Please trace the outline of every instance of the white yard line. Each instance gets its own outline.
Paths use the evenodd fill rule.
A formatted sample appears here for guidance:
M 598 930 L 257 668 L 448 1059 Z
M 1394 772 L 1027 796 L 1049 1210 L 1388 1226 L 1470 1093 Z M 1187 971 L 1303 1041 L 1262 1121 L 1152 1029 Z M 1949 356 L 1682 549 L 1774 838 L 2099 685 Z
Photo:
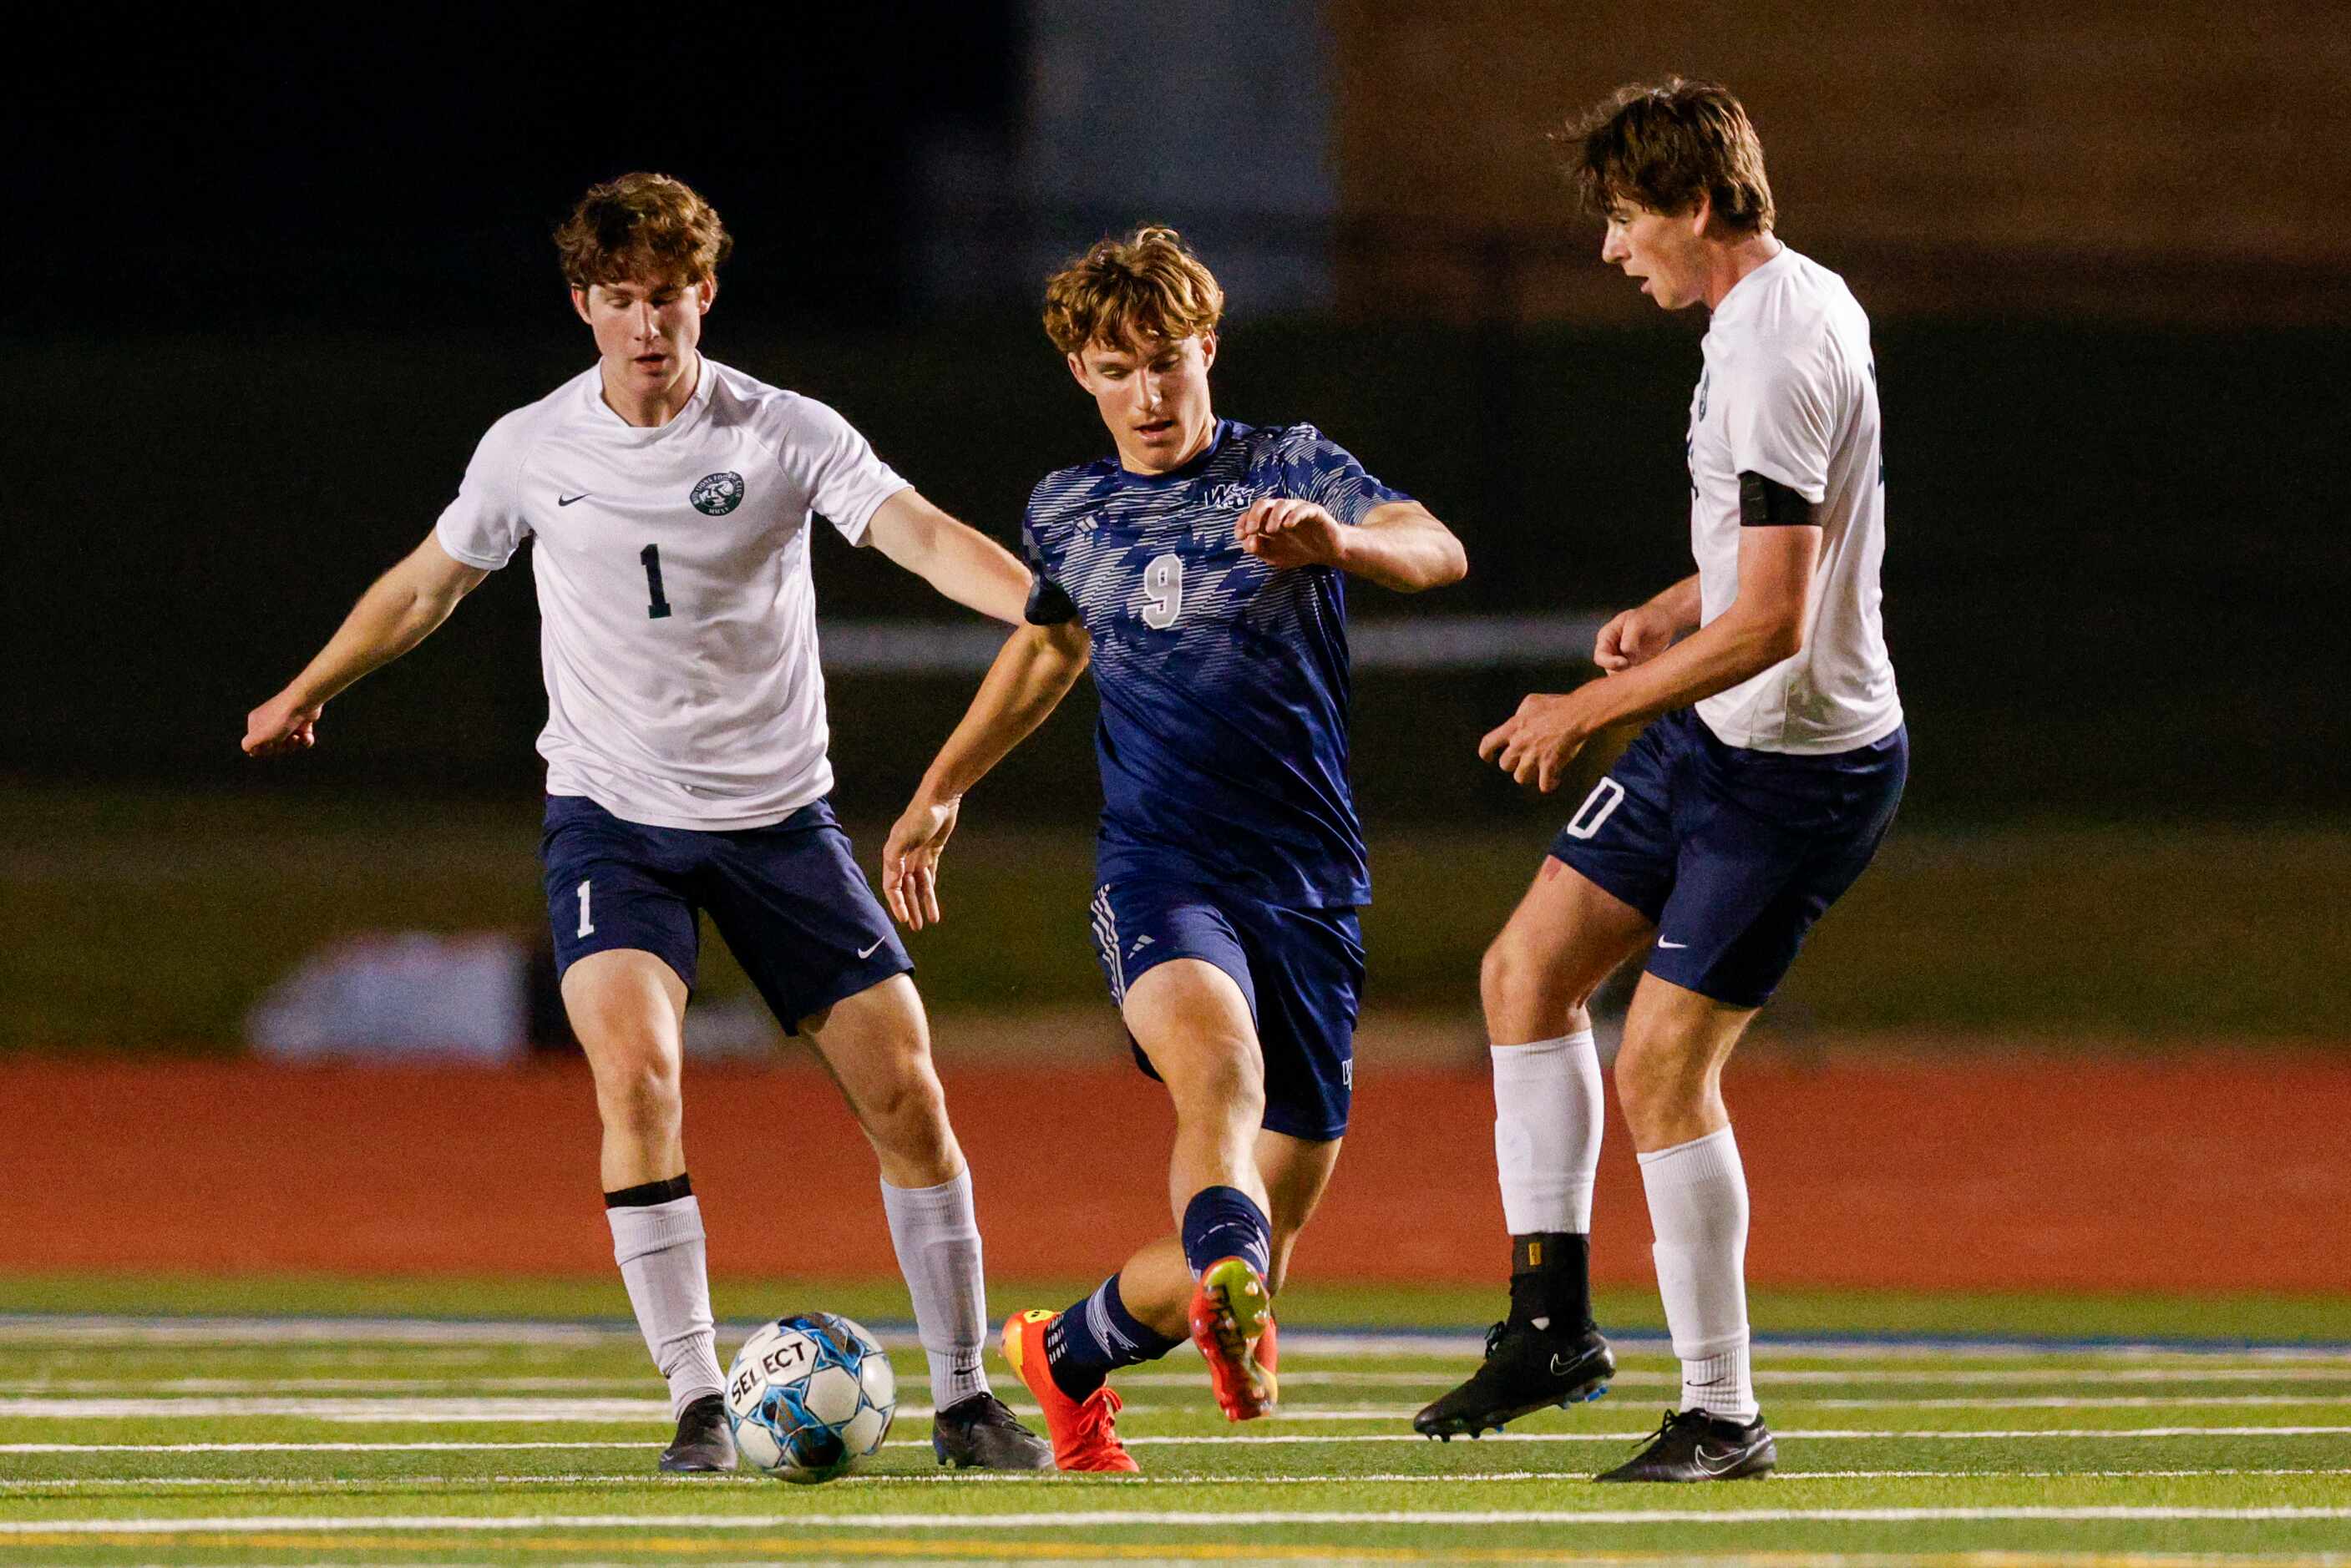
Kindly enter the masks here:
M 455 1397 L 458 1394 L 569 1394 L 574 1397 L 627 1397 L 652 1386 L 652 1372 L 642 1377 L 39 1377 L 0 1383 L 0 1394 L 60 1398 L 70 1394 L 407 1394 L 411 1397 Z M 1758 1387 L 1797 1389 L 1865 1385 L 1917 1385 L 1920 1387 L 1996 1387 L 2014 1382 L 2060 1382 L 2072 1387 L 2103 1387 L 2106 1385 L 2168 1385 L 2172 1382 L 2260 1382 L 2263 1385 L 2351 1382 L 2351 1366 L 2017 1366 L 2013 1368 L 1967 1368 L 1943 1366 L 1914 1371 L 1855 1367 L 1844 1371 L 1777 1371 L 1756 1367 Z M 1460 1381 L 1460 1368 L 1434 1368 L 1426 1373 L 1362 1373 L 1294 1367 L 1281 1373 L 1281 1387 L 1379 1387 L 1383 1389 L 1447 1389 Z M 1118 1373 L 1121 1389 L 1200 1389 L 1205 1373 Z M 1610 1383 L 1616 1388 L 1676 1389 L 1682 1386 L 1679 1373 L 1621 1370 Z M 2298 1404 L 2292 1397 L 2278 1397 L 2278 1404 Z
M 125 1397 L 17 1396 L 0 1399 L 0 1419 L 76 1420 L 235 1418 L 298 1419 L 341 1425 L 517 1423 L 526 1425 L 666 1423 L 672 1412 L 665 1398 L 371 1397 Z M 2351 1395 L 2238 1395 L 2180 1397 L 2124 1396 L 1888 1398 L 1787 1398 L 1784 1405 L 1801 1409 L 1975 1410 L 2315 1407 L 2351 1406 Z M 1416 1406 L 1285 1407 L 1280 1418 L 1299 1422 L 1409 1422 Z M 1130 1415 L 1149 1416 L 1191 1413 L 1194 1407 L 1137 1403 L 1124 1407 Z M 929 1407 L 904 1406 L 897 1413 L 903 1420 L 928 1420 L 933 1413 Z
M 438 1452 L 644 1449 L 653 1438 L 632 1441 L 423 1441 L 390 1442 L 308 1441 L 204 1442 L 172 1444 L 96 1443 L 0 1443 L 0 1454 L 328 1452 Z M 2337 1436 L 2351 1435 L 2351 1426 L 2213 1426 L 1986 1430 L 1911 1429 L 1784 1429 L 1774 1434 L 1782 1440 L 1995 1440 Z M 1322 1445 L 1376 1443 L 1423 1443 L 1432 1440 L 1412 1433 L 1294 1434 L 1285 1433 L 1235 1433 L 1197 1436 L 1130 1436 L 1122 1438 L 1126 1446 L 1256 1445 L 1260 1444 Z M 1635 1443 L 1654 1435 L 1653 1429 L 1606 1432 L 1492 1433 L 1479 1440 L 1487 1443 Z M 890 1448 L 928 1449 L 928 1438 L 893 1439 Z
M 147 1378 L 49 1378 L 0 1382 L 0 1396 L 90 1396 L 112 1393 L 162 1395 L 220 1395 L 313 1393 L 411 1396 L 508 1393 L 534 1393 L 580 1396 L 641 1396 L 659 1382 L 650 1371 L 645 1376 L 594 1378 L 540 1376 L 434 1376 L 358 1378 L 288 1376 Z
M 375 1452 L 410 1451 L 420 1452 L 577 1449 L 624 1449 L 647 1448 L 646 1439 L 630 1441 L 593 1440 L 355 1442 L 311 1441 L 201 1442 L 172 1444 L 28 1443 L 0 1443 L 0 1454 L 139 1453 Z
M 88 1343 L 127 1344 L 330 1344 L 601 1345 L 638 1340 L 633 1325 L 540 1321 L 451 1321 L 385 1318 L 254 1318 L 222 1316 L 164 1318 L 89 1315 L 68 1316 L 0 1315 L 0 1344 Z
M 1755 1369 L 1754 1382 L 1765 1387 L 1891 1384 L 1933 1386 L 1994 1386 L 2013 1383 L 2058 1383 L 2071 1385 L 2152 1385 L 2211 1382 L 2351 1383 L 2351 1366 L 2270 1366 L 2063 1367 L 1793 1370 Z M 1285 1369 L 1280 1375 L 1283 1387 L 1326 1385 L 1443 1388 L 1461 1380 L 1462 1368 L 1418 1373 Z M 1201 1386 L 1204 1376 L 1189 1372 L 1122 1373 L 1116 1376 L 1119 1387 Z M 1677 1372 L 1622 1369 L 1612 1377 L 1612 1386 L 1679 1387 Z
M 279 1398 L 257 1397 L 61 1398 L 18 1397 L 0 1399 L 0 1419 L 190 1419 L 201 1417 L 264 1417 L 306 1419 L 342 1424 L 546 1423 L 668 1423 L 672 1413 L 667 1398 L 549 1400 L 522 1398 Z
M 2208 1407 L 2242 1407 L 2284 1406 L 2335 1406 L 2351 1404 L 2351 1395 L 2317 1394 L 2314 1395 L 2162 1396 L 2110 1396 L 2009 1397 L 1844 1398 L 1790 1396 L 1785 1403 L 1809 1409 L 1972 1409 Z
M 492 1518 L 419 1515 L 141 1518 L 0 1523 L 0 1536 L 25 1537 L 386 1532 L 515 1532 L 547 1530 L 626 1530 L 873 1529 L 944 1531 L 1094 1529 L 1111 1527 L 1241 1528 L 1293 1525 L 1395 1525 L 1437 1526 L 1713 1524 L 1836 1522 L 2047 1521 L 2274 1521 L 2351 1520 L 2351 1507 L 2278 1506 L 2245 1507 L 2119 1506 L 1994 1506 L 1819 1509 L 1793 1508 L 1419 1511 L 1190 1511 L 1105 1510 L 999 1514 L 862 1513 L 580 1515 L 544 1514 Z
M 1779 1429 L 1774 1435 L 1782 1440 L 1876 1440 L 1907 1439 L 1988 1440 L 2056 1438 L 2135 1438 L 2236 1436 L 2351 1436 L 2351 1426 L 2242 1426 L 2239 1427 L 2169 1427 L 1986 1430 L 1913 1429 Z M 1125 1446 L 1240 1443 L 1334 1444 L 1431 1441 L 1417 1434 L 1356 1433 L 1342 1434 L 1249 1434 L 1197 1436 L 1123 1436 Z M 1638 1442 L 1656 1435 L 1653 1428 L 1635 1432 L 1490 1433 L 1476 1442 Z
M 0 1481 L 0 1492 L 29 1489 L 61 1490 L 144 1487 L 226 1487 L 268 1490 L 314 1488 L 325 1492 L 343 1486 L 431 1485 L 603 1486 L 651 1484 L 688 1489 L 716 1485 L 764 1486 L 778 1484 L 758 1473 L 692 1477 L 632 1472 L 465 1475 L 393 1474 L 352 1480 L 326 1478 L 245 1477 L 116 1477 Z M 901 1474 L 858 1473 L 833 1483 L 859 1488 L 893 1484 L 1148 1486 L 1278 1486 L 1370 1483 L 1391 1485 L 1549 1482 L 1575 1479 L 1581 1471 L 1358 1472 L 1276 1476 L 1154 1475 L 1121 1478 L 1068 1477 L 1050 1472 L 994 1472 L 943 1469 L 935 1471 Z M 1775 1470 L 1773 1484 L 1818 1480 L 1917 1479 L 1928 1480 L 2141 1480 L 2220 1477 L 2270 1478 L 2351 1475 L 2351 1468 L 2270 1468 L 2217 1467 L 2153 1470 L 1934 1469 Z
M 625 1397 L 647 1388 L 652 1377 L 458 1376 L 435 1375 L 413 1377 L 314 1377 L 53 1378 L 0 1381 L 0 1396 L 196 1395 L 327 1393 L 410 1396 L 511 1393 Z M 1757 1369 L 1755 1381 L 1767 1388 L 1881 1385 L 1970 1386 L 2046 1383 L 2095 1386 L 2210 1383 L 2351 1384 L 2351 1366 L 2268 1366 L 2062 1367 L 1787 1370 Z M 1442 1389 L 1459 1380 L 1459 1369 L 1433 1369 L 1424 1373 L 1292 1368 L 1281 1374 L 1284 1387 L 1362 1386 Z M 1201 1388 L 1205 1375 L 1193 1371 L 1123 1372 L 1116 1380 L 1122 1388 Z M 1677 1373 L 1631 1369 L 1614 1375 L 1613 1387 L 1677 1388 Z

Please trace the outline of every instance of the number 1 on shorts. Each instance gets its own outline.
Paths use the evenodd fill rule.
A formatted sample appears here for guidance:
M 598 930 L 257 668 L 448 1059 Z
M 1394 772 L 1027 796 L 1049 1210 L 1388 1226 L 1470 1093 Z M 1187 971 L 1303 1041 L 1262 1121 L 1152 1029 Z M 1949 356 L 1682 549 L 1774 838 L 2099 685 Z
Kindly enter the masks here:
M 577 889 L 580 909 L 579 926 L 575 936 L 584 939 L 595 933 L 590 910 L 591 883 L 590 879 L 582 879 L 579 884 Z

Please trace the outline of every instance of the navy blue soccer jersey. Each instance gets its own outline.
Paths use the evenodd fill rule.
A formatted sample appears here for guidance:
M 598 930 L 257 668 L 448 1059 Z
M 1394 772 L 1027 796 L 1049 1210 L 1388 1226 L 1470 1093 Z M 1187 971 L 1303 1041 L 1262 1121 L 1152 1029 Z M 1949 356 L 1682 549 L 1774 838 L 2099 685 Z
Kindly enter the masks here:
M 1369 871 L 1348 779 L 1349 659 L 1343 575 L 1333 567 L 1275 569 L 1238 548 L 1237 519 L 1261 497 L 1311 499 L 1349 526 L 1379 505 L 1409 498 L 1374 480 L 1352 456 L 1309 424 L 1261 428 L 1226 421 L 1201 456 L 1167 475 L 1135 474 L 1111 459 L 1054 472 L 1034 490 L 1023 526 L 1023 551 L 1038 579 L 1029 618 L 1047 623 L 1079 618 L 1091 636 L 1101 715 L 1096 742 L 1105 804 L 1097 843 L 1100 882 L 1155 877 L 1238 888 L 1272 904 L 1308 909 L 1357 906 L 1370 900 Z

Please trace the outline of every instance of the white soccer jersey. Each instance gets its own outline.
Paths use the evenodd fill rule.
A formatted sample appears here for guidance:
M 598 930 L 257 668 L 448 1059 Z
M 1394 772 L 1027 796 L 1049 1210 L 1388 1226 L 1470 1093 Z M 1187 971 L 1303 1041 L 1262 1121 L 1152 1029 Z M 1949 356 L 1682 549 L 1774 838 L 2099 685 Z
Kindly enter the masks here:
M 1699 717 L 1725 744 L 1769 752 L 1824 754 L 1869 744 L 1898 728 L 1903 715 L 1882 630 L 1879 575 L 1885 543 L 1879 405 L 1866 316 L 1841 277 L 1786 247 L 1739 282 L 1716 307 L 1704 343 L 1704 370 L 1693 400 L 1687 448 L 1691 486 L 1690 541 L 1700 576 L 1703 625 L 1725 612 L 1736 598 L 1741 524 L 1740 473 L 1758 472 L 1802 494 L 1823 532 L 1803 648 L 1794 656 L 1696 705 Z
M 587 796 L 625 821 L 717 831 L 768 826 L 829 793 L 832 783 L 809 555 L 812 509 L 858 544 L 877 507 L 906 484 L 832 409 L 705 358 L 691 403 L 660 428 L 632 428 L 602 400 L 600 371 L 593 367 L 542 400 L 501 418 L 485 436 L 435 535 L 454 559 L 487 570 L 503 566 L 526 535 L 532 536 L 549 719 L 539 739 L 550 794 Z

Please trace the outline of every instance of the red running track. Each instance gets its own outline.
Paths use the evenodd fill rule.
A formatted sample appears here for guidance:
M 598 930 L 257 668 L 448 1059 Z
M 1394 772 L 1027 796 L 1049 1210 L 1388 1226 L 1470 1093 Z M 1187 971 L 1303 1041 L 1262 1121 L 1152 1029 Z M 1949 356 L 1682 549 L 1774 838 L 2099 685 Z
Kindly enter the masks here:
M 1754 1199 L 1750 1277 L 1760 1285 L 1938 1290 L 2351 1290 L 2351 1062 L 2249 1055 L 2162 1060 L 1967 1060 L 1957 1064 L 1841 1061 L 1813 1071 L 1767 1061 L 1734 1065 L 1728 1086 Z M 602 1275 L 612 1266 L 598 1200 L 592 1094 L 577 1063 L 507 1071 L 275 1067 L 246 1062 L 0 1062 L 0 1271 Z M 975 1170 L 991 1274 L 1080 1277 L 1103 1271 L 1168 1219 L 1161 1198 L 1170 1115 L 1158 1086 L 1119 1066 L 947 1069 L 951 1110 Z M 813 1068 L 690 1067 L 685 1133 L 720 1274 L 885 1274 L 893 1272 L 870 1156 L 827 1079 Z M 1322 1280 L 1479 1282 L 1507 1266 L 1491 1160 L 1489 1086 L 1480 1074 L 1364 1065 L 1354 1127 L 1323 1212 L 1301 1245 L 1298 1268 Z M 1646 1214 L 1623 1125 L 1612 1121 L 1600 1176 L 1593 1255 L 1596 1277 L 1632 1285 L 1650 1280 Z

